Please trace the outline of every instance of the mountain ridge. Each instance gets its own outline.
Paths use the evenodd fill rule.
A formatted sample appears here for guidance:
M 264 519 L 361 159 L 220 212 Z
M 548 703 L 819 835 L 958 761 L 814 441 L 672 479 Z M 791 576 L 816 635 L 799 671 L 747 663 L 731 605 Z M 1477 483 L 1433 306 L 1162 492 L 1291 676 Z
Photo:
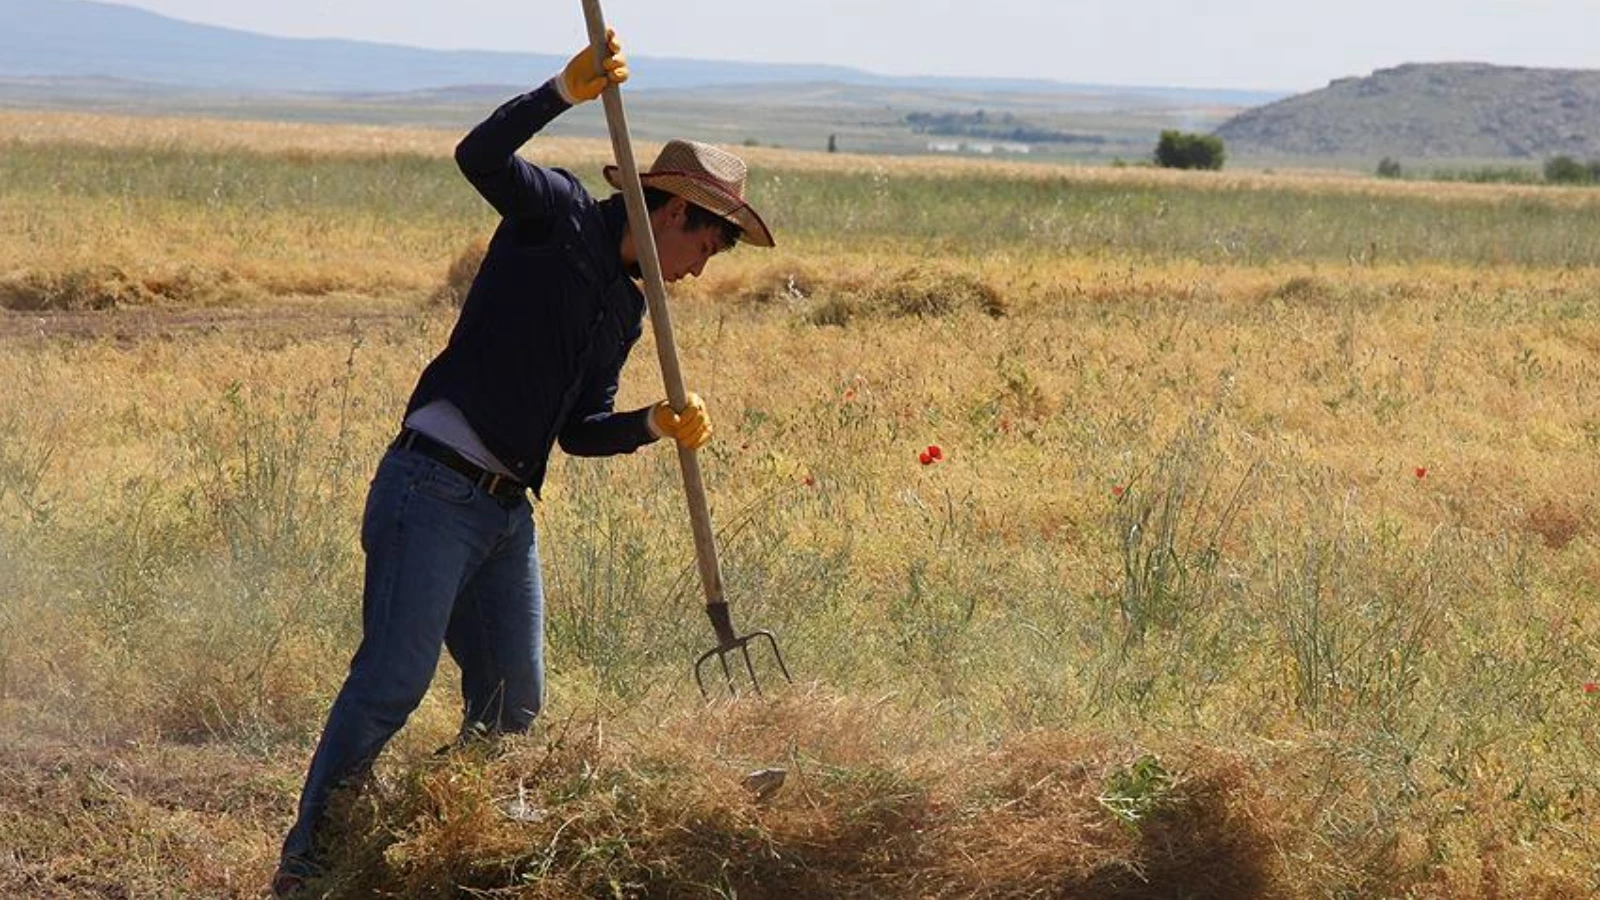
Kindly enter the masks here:
M 0 0 L 0 19 L 10 26 L 0 32 L 0 77 L 42 79 L 98 76 L 157 85 L 259 92 L 400 92 L 466 85 L 524 85 L 543 78 L 566 62 L 566 56 L 481 50 L 435 50 L 344 39 L 285 38 L 179 20 L 137 8 L 89 0 Z M 1124 95 L 1166 105 L 1211 104 L 1249 107 L 1284 96 L 1282 91 L 1079 84 L 1027 78 L 965 78 L 941 76 L 887 76 L 839 65 L 762 63 L 633 56 L 636 90 L 784 83 L 802 81 L 920 89 Z

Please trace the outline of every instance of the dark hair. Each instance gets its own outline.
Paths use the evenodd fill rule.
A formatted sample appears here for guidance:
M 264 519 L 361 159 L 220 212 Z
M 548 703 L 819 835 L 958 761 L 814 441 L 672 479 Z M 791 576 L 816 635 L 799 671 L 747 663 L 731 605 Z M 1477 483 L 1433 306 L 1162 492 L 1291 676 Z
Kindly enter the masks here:
M 685 228 L 689 231 L 697 231 L 706 227 L 712 227 L 719 230 L 723 249 L 731 249 L 742 235 L 742 228 L 736 223 L 692 202 L 687 201 Z M 647 209 L 652 212 L 663 206 L 676 195 L 662 189 L 645 186 L 644 192 Z

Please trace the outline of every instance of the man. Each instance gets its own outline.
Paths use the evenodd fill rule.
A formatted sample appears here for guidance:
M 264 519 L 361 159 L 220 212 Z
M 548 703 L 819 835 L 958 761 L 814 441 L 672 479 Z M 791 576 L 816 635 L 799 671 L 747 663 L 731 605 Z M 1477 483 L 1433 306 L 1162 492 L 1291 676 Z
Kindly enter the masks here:
M 363 602 L 363 637 L 315 752 L 272 888 L 277 896 L 290 896 L 318 867 L 317 830 L 335 788 L 355 784 L 424 697 L 444 645 L 460 668 L 465 711 L 461 738 L 524 732 L 539 712 L 543 693 L 543 591 L 528 492 L 539 493 L 553 444 L 581 457 L 629 453 L 664 436 L 695 449 L 710 439 L 713 429 L 703 401 L 693 394 L 681 414 L 664 402 L 627 413 L 612 409 L 622 366 L 641 332 L 645 303 L 638 285 L 639 253 L 621 194 L 597 202 L 568 171 L 533 166 L 516 155 L 518 148 L 561 112 L 627 80 L 626 60 L 613 34 L 601 69 L 587 48 L 544 86 L 509 101 L 462 139 L 454 155 L 465 176 L 502 217 L 446 347 L 423 371 L 408 405 L 402 428 L 381 462 L 370 489 L 360 537 L 367 556 Z M 708 259 L 739 241 L 772 247 L 772 234 L 744 199 L 745 165 L 735 156 L 706 145 L 674 140 L 643 176 L 663 276 L 669 281 L 701 273 Z M 616 185 L 614 166 L 604 175 Z

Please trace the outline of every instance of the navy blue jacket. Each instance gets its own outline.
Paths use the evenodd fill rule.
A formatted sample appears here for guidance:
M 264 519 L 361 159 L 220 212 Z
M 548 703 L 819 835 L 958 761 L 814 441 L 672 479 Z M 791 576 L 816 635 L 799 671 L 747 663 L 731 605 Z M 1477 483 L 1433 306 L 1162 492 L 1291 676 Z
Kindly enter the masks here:
M 619 251 L 627 216 L 621 194 L 597 202 L 570 172 L 533 166 L 515 154 L 526 141 L 568 107 L 551 82 L 505 103 L 460 142 L 454 155 L 461 171 L 502 217 L 445 348 L 424 370 L 408 403 L 407 414 L 436 399 L 447 399 L 458 407 L 489 450 L 537 493 L 543 481 L 550 452 L 557 440 L 569 455 L 597 456 L 631 452 L 649 441 L 648 408 L 619 414 L 613 408 L 620 372 L 641 331 L 645 305 L 640 289 L 624 270 Z

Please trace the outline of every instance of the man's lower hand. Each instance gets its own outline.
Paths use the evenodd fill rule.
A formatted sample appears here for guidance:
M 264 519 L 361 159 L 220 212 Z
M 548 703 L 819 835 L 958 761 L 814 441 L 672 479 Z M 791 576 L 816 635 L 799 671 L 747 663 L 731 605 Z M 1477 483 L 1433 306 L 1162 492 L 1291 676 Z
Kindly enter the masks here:
M 652 408 L 649 417 L 650 431 L 657 437 L 671 437 L 681 445 L 690 449 L 699 449 L 710 441 L 714 430 L 704 401 L 698 394 L 690 393 L 682 413 L 675 412 L 668 401 L 661 401 Z

